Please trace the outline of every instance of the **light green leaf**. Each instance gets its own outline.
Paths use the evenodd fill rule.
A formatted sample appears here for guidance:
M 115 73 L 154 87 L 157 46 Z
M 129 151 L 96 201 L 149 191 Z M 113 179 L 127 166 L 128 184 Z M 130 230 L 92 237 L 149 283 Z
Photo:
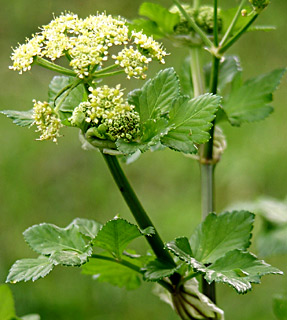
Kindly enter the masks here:
M 32 125 L 34 121 L 33 116 L 33 109 L 26 111 L 4 110 L 0 112 L 1 113 L 5 115 L 9 118 L 12 119 L 13 123 L 19 126 L 23 127 L 30 126 Z
M 60 95 L 61 90 L 75 82 L 75 78 L 73 77 L 61 76 L 55 76 L 50 83 L 49 86 L 48 96 L 49 98 L 48 102 L 52 105 L 55 103 L 55 105 L 57 105 L 65 95 L 68 92 L 66 91 L 61 94 Z M 84 85 L 80 84 L 72 90 L 61 105 L 60 110 L 60 111 L 65 112 L 73 112 L 74 108 L 76 107 L 82 102 L 85 91 L 83 86 Z
M 278 320 L 287 320 L 287 295 L 279 294 L 278 294 L 274 296 L 273 301 L 273 310 L 275 315 Z
M 272 224 L 272 226 L 279 226 L 279 227 L 285 224 L 287 224 L 287 199 L 286 199 L 282 201 L 274 198 L 268 197 L 263 197 L 258 199 L 258 201 L 255 205 L 254 209 L 268 224 Z
M 251 289 L 251 283 L 260 283 L 260 279 L 263 275 L 272 274 L 284 274 L 278 269 L 273 267 L 261 260 L 259 260 L 253 255 L 247 252 L 243 252 L 239 250 L 235 250 L 227 253 L 226 255 L 219 259 L 213 264 L 207 268 L 205 278 L 210 284 L 213 281 L 226 283 L 233 287 L 238 293 L 245 293 Z
M 219 215 L 213 214 L 209 214 L 205 220 L 196 229 L 190 239 L 191 249 L 195 259 L 205 264 L 208 263 L 212 263 L 229 251 L 236 249 L 246 250 L 250 245 L 251 231 L 252 231 L 254 219 L 254 214 L 247 211 L 233 211 L 231 212 L 225 212 Z
M 165 8 L 158 4 L 146 2 L 141 5 L 139 10 L 139 14 L 148 18 L 155 22 L 163 33 L 173 33 L 174 29 L 175 26 L 180 22 L 180 18 L 179 14 L 170 12 Z
M 136 238 L 142 236 L 142 234 L 136 225 L 130 223 L 123 219 L 114 219 L 107 222 L 98 233 L 94 241 L 94 245 L 101 248 L 106 250 L 112 254 L 115 258 L 120 258 L 124 250 L 129 243 Z
M 154 40 L 155 39 L 163 38 L 165 35 L 159 28 L 157 24 L 153 21 L 144 19 L 134 19 L 130 25 L 130 29 L 135 30 L 138 32 L 143 31 L 143 33 L 149 36 L 153 36 Z
M 9 272 L 6 282 L 16 283 L 22 281 L 28 281 L 30 280 L 34 281 L 38 279 L 46 276 L 53 268 L 54 264 L 50 261 L 48 257 L 40 256 L 36 259 L 24 259 L 18 260 L 14 263 Z
M 172 265 L 170 265 L 165 262 L 159 260 L 155 260 L 150 262 L 142 269 L 145 271 L 144 276 L 145 280 L 150 281 L 157 281 L 161 280 L 166 277 L 169 277 L 176 272 L 182 266 L 180 265 L 179 265 L 175 267 Z
M 223 108 L 227 115 L 232 125 L 239 126 L 244 122 L 251 122 L 261 120 L 267 117 L 274 109 L 269 104 L 273 99 L 272 93 L 276 90 L 286 69 L 278 69 L 271 72 L 246 81 L 242 86 L 237 86 L 233 87 L 228 98 L 223 104 Z
M 287 225 L 282 225 L 284 226 L 276 228 L 268 231 L 263 231 L 258 235 L 257 242 L 258 251 L 260 256 L 263 257 L 278 255 L 283 254 L 287 254 Z
M 54 264 L 73 265 L 79 265 L 85 262 L 91 253 L 91 248 L 87 246 L 78 228 L 72 225 L 66 228 L 60 228 L 54 225 L 45 223 L 33 226 L 27 229 L 24 233 L 24 237 L 26 241 L 33 250 L 44 255 L 51 255 L 51 258 Z
M 101 282 L 107 282 L 115 286 L 124 287 L 129 290 L 135 289 L 139 287 L 141 283 L 140 277 L 139 273 L 123 265 L 119 262 L 106 260 L 91 258 L 86 264 L 82 266 L 82 273 L 86 274 L 93 275 L 95 279 Z M 132 263 L 134 263 L 133 259 L 126 257 L 125 256 L 125 260 L 129 261 Z
M 8 285 L 1 285 L 0 288 L 0 319 L 3 320 L 10 320 L 15 317 L 15 309 L 13 296 L 11 291 Z
M 102 226 L 103 225 L 93 220 L 85 219 L 81 218 L 77 218 L 72 221 L 72 222 L 68 227 L 68 228 L 72 225 L 76 226 L 81 234 L 82 234 L 92 239 L 94 239 L 101 228 Z
M 133 94 L 133 100 L 138 102 L 139 106 L 138 111 L 140 115 L 140 119 L 141 123 L 145 123 L 148 120 L 152 119 L 157 120 L 159 116 L 167 113 L 171 107 L 173 101 L 179 94 L 179 81 L 177 76 L 173 68 L 169 68 L 160 71 L 154 78 L 147 81 L 141 89 L 141 90 L 136 92 L 138 95 L 137 99 Z
M 186 97 L 179 97 L 174 103 L 170 111 L 169 116 L 170 117 L 169 124 L 172 129 L 161 140 L 163 144 L 173 149 L 186 153 L 192 153 L 196 151 L 194 144 L 199 144 L 206 143 L 210 137 L 208 132 L 212 125 L 212 121 L 219 106 L 221 97 L 210 94 L 205 94 L 191 100 Z
M 37 314 L 30 314 L 28 315 L 23 316 L 19 319 L 24 320 L 40 320 L 40 316 Z

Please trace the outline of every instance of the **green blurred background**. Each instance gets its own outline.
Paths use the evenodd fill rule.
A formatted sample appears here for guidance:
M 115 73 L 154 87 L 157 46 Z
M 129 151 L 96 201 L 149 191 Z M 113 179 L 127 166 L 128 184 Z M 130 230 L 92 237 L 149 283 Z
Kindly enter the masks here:
M 37 136 L 33 131 L 17 127 L 2 115 L 0 121 L 0 242 L 0 283 L 4 283 L 9 268 L 16 259 L 35 256 L 23 240 L 22 232 L 31 225 L 46 222 L 65 226 L 76 217 L 94 218 L 102 223 L 118 214 L 132 221 L 132 217 L 115 186 L 99 153 L 83 151 L 80 147 L 76 130 L 66 130 L 58 145 L 52 143 L 34 141 Z M 44 320 L 96 320 L 161 319 L 172 320 L 178 317 L 151 292 L 153 285 L 145 282 L 137 291 L 127 291 L 94 281 L 89 277 L 81 274 L 78 268 L 57 267 L 49 276 L 34 283 L 23 283 L 11 285 L 16 301 L 17 314 L 39 313 Z M 228 138 L 228 148 L 216 172 L 217 211 L 236 201 L 251 201 L 263 194 L 282 199 L 287 195 L 287 137 L 286 76 L 275 96 L 275 113 L 266 121 L 244 126 L 240 129 L 231 127 L 225 124 L 223 128 Z M 52 13 L 58 14 L 65 10 L 71 10 L 83 17 L 100 11 L 132 18 L 137 16 L 137 11 L 141 1 L 135 0 L 110 1 L 88 0 L 20 0 L 2 1 L 0 16 L 1 66 L 1 86 L 0 109 L 11 109 L 26 110 L 32 108 L 32 99 L 43 100 L 47 99 L 47 86 L 53 74 L 36 66 L 29 72 L 21 76 L 9 70 L 11 49 L 35 32 L 38 26 L 48 23 L 52 18 Z M 166 241 L 180 235 L 189 236 L 200 219 L 199 165 L 178 153 L 167 150 L 155 153 L 146 153 L 136 162 L 124 168 L 144 205 Z M 259 19 L 263 24 L 274 24 L 279 28 L 273 33 L 249 33 L 231 51 L 240 55 L 246 78 L 287 65 L 287 45 L 286 32 L 287 0 L 275 0 Z M 252 292 L 245 295 L 237 295 L 230 287 L 218 285 L 218 303 L 226 312 L 226 320 L 273 320 L 271 296 L 287 289 L 287 280 L 286 276 L 266 276 L 260 286 L 255 286 Z M 172 54 L 167 59 L 167 66 L 174 66 L 177 70 L 186 52 L 183 48 L 173 48 L 170 43 L 164 43 Z M 271 257 L 267 261 L 287 272 L 287 256 Z M 141 86 L 141 81 L 130 81 L 125 83 L 127 90 Z M 134 243 L 134 247 L 143 252 L 148 248 L 143 240 Z M 234 5 L 239 1 L 221 0 L 223 7 Z M 260 218 L 256 220 L 255 237 L 260 227 Z M 169 6 L 172 2 L 162 0 L 157 2 Z M 156 65 L 150 76 L 160 68 Z

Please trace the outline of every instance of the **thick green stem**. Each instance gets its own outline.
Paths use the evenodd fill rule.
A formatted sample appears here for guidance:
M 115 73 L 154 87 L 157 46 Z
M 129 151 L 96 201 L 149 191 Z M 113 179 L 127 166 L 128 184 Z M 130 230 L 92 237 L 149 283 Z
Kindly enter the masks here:
M 200 95 L 204 94 L 205 90 L 204 82 L 204 78 L 202 72 L 200 57 L 201 52 L 201 48 L 197 47 L 193 47 L 195 48 L 191 48 L 190 52 L 191 62 L 190 66 L 191 70 L 192 79 L 194 92 L 193 91 L 194 97 L 198 97 Z
M 164 247 L 164 244 L 154 226 L 141 204 L 134 191 L 133 190 L 119 164 L 117 157 L 105 154 L 103 156 L 117 185 L 120 191 L 131 211 L 140 228 L 145 229 L 148 227 L 153 227 L 155 232 L 154 234 L 146 237 L 146 239 L 153 250 L 157 258 L 165 261 L 173 266 L 177 266 L 176 265 L 169 253 Z

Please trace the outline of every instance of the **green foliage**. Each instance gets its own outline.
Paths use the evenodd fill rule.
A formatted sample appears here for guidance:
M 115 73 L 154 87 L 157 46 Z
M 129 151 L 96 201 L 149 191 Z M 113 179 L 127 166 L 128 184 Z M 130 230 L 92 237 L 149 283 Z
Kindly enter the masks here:
M 17 283 L 15 282 L 25 281 L 25 282 L 30 280 L 34 281 L 40 278 L 44 277 L 52 271 L 54 264 L 48 257 L 42 256 L 37 257 L 39 258 L 33 259 L 22 259 L 15 262 L 11 268 L 8 275 L 6 282 Z
M 169 34 L 173 32 L 174 31 L 174 27 L 180 22 L 180 18 L 179 14 L 175 13 L 172 13 L 167 9 L 158 4 L 146 2 L 141 5 L 139 10 L 139 14 L 148 18 L 155 23 L 160 31 L 164 34 Z
M 91 239 L 94 239 L 98 233 L 101 228 L 102 228 L 102 224 L 99 223 L 93 220 L 80 218 L 77 218 L 72 221 L 72 222 L 68 227 L 68 228 L 72 225 L 73 225 L 78 229 L 80 233 L 86 236 Z
M 65 112 L 73 112 L 74 108 L 78 106 L 82 102 L 85 91 L 83 85 L 81 84 L 71 90 L 67 96 L 65 97 L 69 90 L 75 82 L 75 78 L 66 76 L 55 76 L 52 80 L 49 85 L 48 96 L 48 102 L 52 105 L 57 106 L 61 101 L 60 111 Z M 62 98 L 64 100 L 61 102 Z
M 98 233 L 94 240 L 94 245 L 108 251 L 110 253 L 116 258 L 120 258 L 124 250 L 129 243 L 133 240 L 143 235 L 142 234 L 136 225 L 130 223 L 123 219 L 116 218 L 107 222 Z
M 23 127 L 30 126 L 32 125 L 34 121 L 33 116 L 33 110 L 25 111 L 6 110 L 2 110 L 4 111 L 0 111 L 0 113 L 4 114 L 5 115 L 9 118 L 12 119 L 13 123 L 19 126 Z
M 103 258 L 93 258 L 89 259 L 88 263 L 82 266 L 82 273 L 86 274 L 91 275 L 98 281 L 103 282 L 107 282 L 113 285 L 121 288 L 123 287 L 129 290 L 137 289 L 141 284 L 141 274 L 129 267 L 123 264 L 121 260 L 105 260 L 105 258 L 113 257 L 109 254 L 105 253 L 100 255 Z M 134 264 L 136 262 L 133 258 L 125 257 L 124 261 L 130 263 Z
M 273 311 L 276 316 L 277 319 L 280 320 L 287 320 L 287 295 L 279 294 L 277 294 L 273 299 Z
M 251 289 L 251 283 L 260 283 L 260 279 L 263 275 L 270 274 L 283 274 L 280 270 L 269 265 L 263 261 L 257 259 L 254 255 L 245 251 L 250 245 L 251 232 L 254 219 L 254 215 L 246 211 L 233 211 L 224 213 L 217 216 L 211 213 L 198 227 L 195 231 L 190 240 L 190 246 L 187 238 L 179 238 L 167 244 L 167 248 L 182 260 L 186 262 L 196 272 L 203 273 L 206 280 L 210 283 L 214 281 L 226 283 L 233 287 L 239 293 L 245 293 Z
M 161 140 L 163 144 L 173 149 L 186 153 L 194 153 L 196 150 L 194 144 L 202 144 L 208 141 L 210 137 L 208 131 L 212 126 L 211 122 L 214 118 L 220 102 L 220 97 L 210 94 L 206 94 L 190 100 L 184 96 L 176 100 L 171 109 L 169 115 L 169 124 L 172 129 Z
M 145 272 L 144 275 L 144 279 L 148 281 L 157 281 L 161 280 L 166 277 L 169 277 L 179 270 L 181 268 L 181 264 L 175 267 L 164 262 L 160 260 L 156 259 L 148 263 L 144 268 Z
M 22 317 L 18 317 L 17 318 L 15 309 L 13 296 L 11 291 L 8 285 L 1 285 L 0 288 L 0 302 L 1 300 L 0 307 L 0 319 L 3 320 L 40 320 L 40 316 L 36 314 L 32 314 L 23 316 Z
M 232 125 L 239 126 L 245 122 L 251 122 L 261 120 L 267 117 L 274 109 L 269 104 L 273 99 L 272 93 L 276 90 L 286 69 L 278 69 L 268 73 L 251 79 L 240 85 L 241 80 L 237 78 L 236 81 L 236 85 L 233 85 L 230 93 L 227 99 L 224 99 L 223 104 L 223 108 L 229 120 Z

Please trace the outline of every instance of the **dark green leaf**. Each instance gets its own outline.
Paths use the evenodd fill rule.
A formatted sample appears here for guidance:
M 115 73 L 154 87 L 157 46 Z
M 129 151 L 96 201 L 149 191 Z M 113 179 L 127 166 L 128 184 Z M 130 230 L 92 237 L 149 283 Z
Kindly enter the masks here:
M 51 259 L 55 264 L 74 265 L 79 265 L 85 262 L 91 253 L 91 248 L 86 246 L 86 244 L 79 230 L 76 226 L 72 225 L 66 228 L 60 228 L 54 225 L 42 223 L 42 224 L 33 226 L 27 229 L 24 233 L 24 237 L 26 241 L 34 251 L 44 255 L 51 255 Z
M 263 275 L 272 274 L 284 274 L 278 269 L 273 267 L 261 260 L 259 260 L 253 255 L 247 252 L 243 252 L 239 250 L 235 250 L 227 253 L 226 255 L 219 259 L 213 264 L 207 268 L 205 278 L 210 284 L 213 281 L 226 283 L 233 287 L 239 293 L 245 293 L 251 289 L 251 283 L 260 283 L 260 279 Z
M 86 219 L 80 218 L 75 218 L 70 225 L 73 225 L 77 227 L 80 233 L 92 239 L 94 239 L 101 228 L 102 226 L 103 225 L 93 220 Z
M 208 215 L 204 222 L 203 222 L 197 227 L 190 240 L 193 257 L 197 260 L 205 264 L 208 263 L 212 263 L 229 251 L 236 249 L 246 250 L 250 245 L 251 231 L 252 231 L 254 219 L 254 214 L 247 211 L 233 211 L 231 212 L 225 212 L 219 215 L 213 214 Z
M 75 82 L 75 77 L 59 76 L 55 76 L 50 83 L 49 86 L 48 96 L 49 98 L 48 102 L 52 105 L 54 104 L 57 105 L 69 90 L 68 86 Z M 60 111 L 65 112 L 73 112 L 74 108 L 78 106 L 82 102 L 85 90 L 82 84 L 80 84 L 72 90 L 61 105 Z M 60 94 L 62 90 L 67 87 L 67 90 Z
M 145 272 L 144 275 L 145 280 L 150 281 L 157 281 L 161 280 L 166 277 L 169 277 L 177 271 L 181 266 L 181 265 L 175 267 L 164 262 L 159 260 L 156 260 L 149 262 L 146 267 L 144 267 Z
M 12 119 L 13 123 L 19 126 L 23 127 L 30 126 L 32 125 L 34 121 L 33 116 L 33 111 L 32 109 L 28 111 L 24 111 L 6 110 L 0 111 L 0 113 L 4 114 L 5 115 L 9 118 Z
M 175 26 L 180 22 L 180 18 L 179 14 L 170 12 L 165 8 L 158 4 L 146 2 L 141 5 L 141 6 L 139 10 L 139 14 L 148 18 L 155 22 L 163 33 L 173 33 L 174 29 Z
M 0 288 L 0 319 L 3 320 L 10 320 L 15 317 L 15 309 L 13 296 L 11 291 L 8 285 L 1 285 Z
M 272 93 L 276 90 L 286 69 L 278 69 L 270 73 L 262 75 L 247 81 L 240 87 L 236 86 L 232 88 L 231 92 L 227 100 L 223 103 L 223 107 L 232 125 L 240 126 L 244 122 L 251 122 L 261 120 L 265 118 L 274 110 L 269 104 L 273 99 Z
M 46 276 L 53 268 L 54 264 L 50 261 L 48 257 L 40 256 L 36 259 L 26 259 L 18 260 L 14 263 L 9 272 L 6 282 L 16 283 L 22 281 L 27 281 L 31 280 L 34 281 L 42 277 L 42 278 Z
M 137 110 L 140 115 L 140 119 L 141 123 L 145 123 L 148 120 L 152 119 L 157 120 L 159 116 L 164 114 L 168 112 L 171 107 L 173 101 L 179 94 L 179 81 L 177 76 L 173 68 L 169 68 L 160 71 L 154 78 L 147 81 L 140 91 L 135 92 L 138 96 L 137 98 L 133 94 L 133 101 L 138 101 L 139 107 Z
M 120 287 L 124 287 L 129 290 L 135 289 L 139 287 L 141 283 L 140 277 L 139 273 L 123 265 L 119 262 L 106 260 L 91 258 L 86 264 L 82 266 L 82 272 L 85 274 L 94 275 L 94 278 L 101 282 L 107 282 L 113 285 Z M 125 257 L 125 260 L 129 261 L 134 262 L 131 258 Z
M 212 125 L 212 121 L 215 117 L 215 113 L 219 106 L 221 97 L 210 94 L 205 94 L 191 100 L 186 97 L 179 97 L 174 103 L 169 113 L 170 119 L 169 124 L 172 129 L 161 140 L 163 144 L 173 149 L 186 153 L 192 153 L 196 151 L 194 144 L 199 144 L 206 143 L 210 137 L 208 132 Z
M 141 236 L 142 234 L 136 225 L 130 223 L 123 219 L 114 219 L 107 222 L 98 233 L 94 241 L 94 245 L 101 248 L 105 249 L 117 258 L 120 258 L 127 245 L 136 238 Z
M 273 298 L 273 310 L 275 315 L 278 320 L 287 320 L 287 295 L 279 294 Z

